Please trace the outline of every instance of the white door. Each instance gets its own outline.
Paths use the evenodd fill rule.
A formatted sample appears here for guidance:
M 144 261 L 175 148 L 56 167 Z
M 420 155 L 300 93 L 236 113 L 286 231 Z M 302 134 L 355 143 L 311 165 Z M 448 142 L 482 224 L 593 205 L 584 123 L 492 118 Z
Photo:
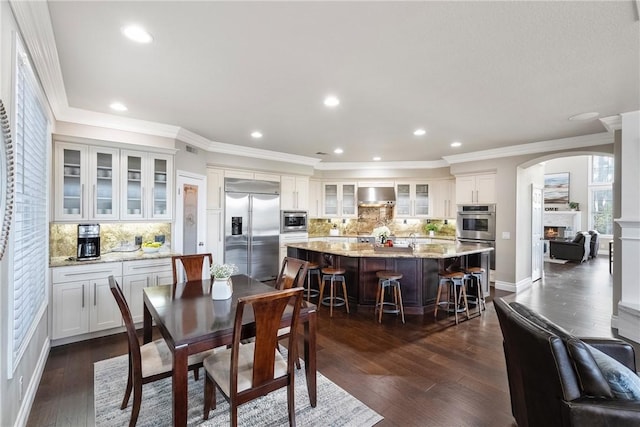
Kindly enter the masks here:
M 531 262 L 532 268 L 532 281 L 536 281 L 542 278 L 543 266 L 543 255 L 544 257 L 543 243 L 543 187 L 532 185 L 531 201 L 532 207 L 531 216 L 532 214 L 532 234 L 532 246 L 531 250 L 532 258 Z
M 205 244 L 206 238 L 206 176 L 191 173 L 184 171 L 177 171 L 176 212 L 176 217 L 174 233 L 174 250 L 179 253 L 185 254 L 206 253 L 206 248 Z

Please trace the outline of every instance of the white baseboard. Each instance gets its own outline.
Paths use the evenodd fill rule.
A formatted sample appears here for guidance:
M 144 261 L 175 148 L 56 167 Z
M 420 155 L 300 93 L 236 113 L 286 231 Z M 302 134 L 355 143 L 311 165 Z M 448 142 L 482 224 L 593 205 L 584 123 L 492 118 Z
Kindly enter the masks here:
M 50 340 L 47 338 L 44 343 L 36 365 L 34 369 L 34 373 L 29 383 L 23 396 L 22 402 L 15 422 L 14 427 L 22 427 L 26 426 L 30 413 L 44 370 L 50 350 Z
M 532 283 L 530 278 L 526 278 L 516 283 L 500 281 L 495 281 L 494 285 L 495 289 L 511 292 L 520 293 L 532 287 Z

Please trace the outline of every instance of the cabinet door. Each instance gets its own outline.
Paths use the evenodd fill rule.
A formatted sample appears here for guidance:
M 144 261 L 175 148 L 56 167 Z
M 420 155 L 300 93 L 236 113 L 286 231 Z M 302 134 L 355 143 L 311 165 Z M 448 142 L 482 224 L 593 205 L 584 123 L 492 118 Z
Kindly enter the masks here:
M 90 167 L 89 171 L 91 183 L 91 188 L 89 201 L 90 217 L 102 220 L 114 220 L 119 218 L 119 198 L 118 194 L 119 170 L 119 150 L 99 147 L 90 147 Z
M 152 274 L 140 274 L 136 275 L 124 276 L 122 281 L 123 285 L 123 293 L 127 299 L 127 301 L 134 323 L 143 322 L 143 311 L 144 307 L 143 298 L 143 289 L 151 285 L 152 281 Z
M 437 218 L 454 218 L 456 214 L 455 207 L 455 181 L 450 179 L 434 181 L 431 185 L 432 191 L 432 205 L 433 207 L 431 216 Z
M 325 183 L 323 186 L 323 215 L 327 217 L 338 217 L 338 200 L 339 202 L 338 193 L 339 184 L 329 184 Z
M 55 211 L 53 216 L 58 220 L 82 220 L 88 218 L 88 210 L 86 204 L 86 191 L 88 172 L 88 147 L 80 144 L 60 143 L 56 143 L 55 150 L 55 166 L 54 179 L 55 183 L 54 200 Z
M 485 174 L 481 175 L 478 175 L 476 184 L 477 188 L 477 203 L 495 203 L 496 199 L 495 182 L 495 174 Z
M 122 325 L 122 316 L 115 300 L 112 294 L 109 286 L 108 279 L 94 279 L 89 282 L 90 297 L 89 304 L 89 330 L 91 332 L 118 327 Z
M 475 203 L 476 197 L 476 181 L 475 176 L 461 176 L 456 178 L 456 200 L 457 204 L 462 204 Z
M 308 203 L 308 210 L 310 218 L 316 218 L 322 216 L 322 202 L 321 198 L 322 190 L 322 185 L 320 181 L 314 180 L 309 180 Z
M 414 213 L 415 217 L 428 217 L 430 214 L 430 203 L 429 184 L 423 183 L 416 183 L 415 186 Z
M 297 209 L 296 188 L 296 178 L 293 176 L 281 176 L 280 185 L 280 204 L 282 210 L 291 209 Z
M 208 168 L 207 171 L 207 209 L 223 209 L 224 177 L 224 171 L 220 169 Z
M 354 183 L 352 184 L 342 184 L 340 189 L 341 193 L 341 213 L 340 211 L 342 217 L 357 217 L 357 203 L 356 184 Z
M 147 164 L 148 168 L 145 172 L 148 180 L 149 186 L 148 195 L 145 194 L 147 206 L 145 208 L 145 214 L 147 218 L 158 219 L 171 219 L 173 214 L 172 210 L 173 166 L 173 158 L 167 155 L 149 154 Z
M 52 289 L 53 306 L 52 309 L 53 322 L 52 339 L 59 339 L 85 333 L 89 332 L 88 309 L 87 299 L 89 295 L 88 283 L 84 282 L 70 282 L 72 283 L 53 284 Z
M 222 210 L 207 210 L 207 249 L 212 255 L 214 263 L 222 263 L 224 258 L 223 250 L 224 246 L 224 216 Z
M 396 200 L 395 213 L 397 217 L 410 217 L 412 214 L 412 202 L 411 185 L 408 183 L 400 183 L 396 185 Z
M 143 183 L 143 163 L 145 159 L 145 153 L 128 151 L 122 151 L 121 159 L 122 165 L 122 197 L 123 201 L 121 209 L 121 219 L 141 219 L 145 216 L 144 209 L 144 202 L 143 198 L 145 189 Z
M 173 161 L 172 157 L 168 155 L 152 154 L 141 152 L 123 151 L 121 156 L 123 181 L 122 190 L 124 201 L 121 211 L 121 219 L 171 219 L 173 214 L 172 209 Z

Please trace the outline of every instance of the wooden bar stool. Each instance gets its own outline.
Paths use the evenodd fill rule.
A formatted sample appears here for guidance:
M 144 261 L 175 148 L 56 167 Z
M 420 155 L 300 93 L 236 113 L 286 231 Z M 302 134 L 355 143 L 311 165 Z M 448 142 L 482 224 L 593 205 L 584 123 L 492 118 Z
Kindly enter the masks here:
M 390 313 L 401 314 L 402 322 L 405 323 L 403 306 L 400 282 L 399 281 L 403 276 L 400 272 L 386 271 L 379 271 L 375 274 L 378 278 L 378 289 L 376 295 L 376 303 L 374 313 L 378 312 L 378 321 L 381 323 L 383 312 Z M 385 289 L 391 289 L 393 297 L 393 302 L 385 302 Z M 385 305 L 394 307 L 391 309 L 389 308 L 385 309 Z
M 477 282 L 477 286 L 476 290 L 475 295 L 468 295 L 468 298 L 471 298 L 475 302 L 478 309 L 478 314 L 481 315 L 486 308 L 485 300 L 483 291 L 482 286 L 482 277 L 485 272 L 484 268 L 478 267 L 469 267 L 465 269 L 466 274 L 470 276 L 475 278 Z
M 319 294 L 319 290 L 321 286 L 320 268 L 318 264 L 313 262 L 308 262 L 307 277 L 307 282 L 305 290 L 306 292 L 306 299 L 308 302 L 311 298 L 316 298 Z M 314 290 L 311 286 L 311 276 L 314 275 L 317 277 L 318 288 Z
M 319 312 L 321 305 L 328 305 L 330 308 L 330 317 L 332 317 L 334 306 L 338 307 L 339 306 L 345 305 L 347 313 L 349 313 L 348 297 L 346 287 L 345 279 L 344 277 L 345 269 L 329 267 L 325 267 L 320 270 L 323 274 L 320 286 L 318 309 Z M 342 284 L 343 297 L 338 297 L 335 292 L 336 282 L 341 282 Z M 325 283 L 328 279 L 330 282 L 330 296 L 323 298 Z
M 467 297 L 464 282 L 469 276 L 463 272 L 455 272 L 441 271 L 439 274 L 439 283 L 435 307 L 434 316 L 437 318 L 438 307 L 444 307 L 448 313 L 453 312 L 455 319 L 455 324 L 459 323 L 458 312 L 466 312 L 467 319 L 469 319 L 469 314 Z M 447 299 L 442 301 L 442 291 L 443 287 L 447 289 Z

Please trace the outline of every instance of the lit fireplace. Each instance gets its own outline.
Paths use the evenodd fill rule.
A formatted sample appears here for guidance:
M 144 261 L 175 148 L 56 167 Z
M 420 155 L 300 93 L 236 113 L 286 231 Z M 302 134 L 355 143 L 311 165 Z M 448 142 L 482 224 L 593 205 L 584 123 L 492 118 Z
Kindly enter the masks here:
M 544 238 L 548 240 L 552 240 L 558 238 L 565 238 L 565 232 L 567 227 L 557 226 L 545 226 L 544 229 Z

